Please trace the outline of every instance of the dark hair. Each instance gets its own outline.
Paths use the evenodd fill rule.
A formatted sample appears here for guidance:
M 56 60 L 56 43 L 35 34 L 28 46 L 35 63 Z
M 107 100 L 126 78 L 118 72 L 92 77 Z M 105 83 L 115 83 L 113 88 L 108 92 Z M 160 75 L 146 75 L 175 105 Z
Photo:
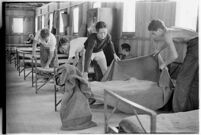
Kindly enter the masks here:
M 163 21 L 161 20 L 153 20 L 149 23 L 148 30 L 151 31 L 156 31 L 160 28 L 164 30 L 165 29 L 165 25 Z
M 61 37 L 59 41 L 59 45 L 60 43 L 61 45 L 68 42 L 69 40 L 65 37 Z
M 43 39 L 47 38 L 50 34 L 50 31 L 47 29 L 45 28 L 41 30 L 40 35 L 42 39 Z
M 96 30 L 98 33 L 99 29 L 104 28 L 106 28 L 107 27 L 105 22 L 101 21 L 100 21 L 96 23 Z
M 125 43 L 121 44 L 122 51 L 124 48 L 126 51 L 130 51 L 131 48 L 129 44 L 128 43 Z

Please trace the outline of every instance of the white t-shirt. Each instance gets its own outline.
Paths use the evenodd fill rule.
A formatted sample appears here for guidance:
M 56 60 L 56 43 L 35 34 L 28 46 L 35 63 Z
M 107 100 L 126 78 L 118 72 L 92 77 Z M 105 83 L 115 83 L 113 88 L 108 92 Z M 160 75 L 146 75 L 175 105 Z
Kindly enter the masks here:
M 46 47 L 51 49 L 50 50 L 50 51 L 54 51 L 56 47 L 56 39 L 54 35 L 50 32 L 49 39 L 46 43 L 45 42 L 41 37 L 40 34 L 41 30 L 37 32 L 35 38 L 33 39 L 41 43 Z M 45 44 L 43 44 L 44 42 Z
M 69 58 L 70 58 L 74 57 L 76 52 L 80 52 L 84 47 L 84 44 L 87 39 L 87 37 L 78 37 L 78 38 L 71 40 L 70 43 Z

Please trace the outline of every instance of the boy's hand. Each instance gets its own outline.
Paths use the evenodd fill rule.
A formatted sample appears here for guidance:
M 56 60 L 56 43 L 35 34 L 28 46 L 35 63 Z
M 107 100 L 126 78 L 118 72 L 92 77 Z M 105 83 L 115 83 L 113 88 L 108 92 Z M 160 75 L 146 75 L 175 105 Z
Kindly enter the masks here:
M 162 70 L 165 69 L 167 70 L 168 69 L 166 64 L 164 63 L 162 64 L 161 64 L 159 68 Z
M 44 69 L 45 67 L 46 69 L 49 68 L 49 65 L 45 65 Z
M 155 56 L 160 53 L 160 50 L 156 49 L 152 55 Z
M 120 61 L 120 59 L 115 53 L 114 55 L 114 60 L 116 61 Z

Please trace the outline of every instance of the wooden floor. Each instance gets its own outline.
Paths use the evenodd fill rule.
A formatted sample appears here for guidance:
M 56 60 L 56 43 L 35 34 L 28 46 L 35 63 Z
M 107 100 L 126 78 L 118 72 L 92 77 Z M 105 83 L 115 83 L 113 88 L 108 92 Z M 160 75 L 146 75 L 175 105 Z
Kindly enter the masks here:
M 102 106 L 96 107 L 92 109 L 93 120 L 99 126 L 83 130 L 71 131 L 63 131 L 60 129 L 61 123 L 59 112 L 54 112 L 54 90 L 53 83 L 48 85 L 41 89 L 38 94 L 35 94 L 35 89 L 31 85 L 31 76 L 24 80 L 22 75 L 19 76 L 17 71 L 14 66 L 14 64 L 7 63 L 6 66 L 7 71 L 6 76 L 7 83 L 6 98 L 6 125 L 7 133 L 90 133 L 97 134 L 104 133 L 104 119 L 103 108 Z M 119 113 L 112 117 L 112 122 L 111 120 L 112 125 L 115 125 L 126 115 Z

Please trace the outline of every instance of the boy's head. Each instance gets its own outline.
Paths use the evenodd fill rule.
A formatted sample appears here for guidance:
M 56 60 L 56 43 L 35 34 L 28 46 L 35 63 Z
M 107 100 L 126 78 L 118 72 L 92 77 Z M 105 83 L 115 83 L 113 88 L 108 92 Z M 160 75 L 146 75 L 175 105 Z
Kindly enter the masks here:
M 48 41 L 49 39 L 50 32 L 49 29 L 44 28 L 44 29 L 41 30 L 40 35 L 43 40 Z
M 105 23 L 106 22 L 100 21 L 96 23 L 96 27 L 97 35 L 98 39 L 102 40 L 105 39 L 106 35 L 107 37 L 108 30 L 107 32 L 107 27 Z
M 128 56 L 130 53 L 131 48 L 129 44 L 127 43 L 123 43 L 121 46 L 122 50 L 122 54 L 126 56 Z
M 163 34 L 166 30 L 167 29 L 163 21 L 159 20 L 153 20 L 149 23 L 148 28 L 149 32 L 150 31 L 152 37 L 155 38 L 160 37 L 162 34 L 163 36 Z
M 65 37 L 61 37 L 59 41 L 59 44 L 58 49 L 60 53 L 64 53 L 68 54 L 70 46 L 69 40 Z
M 31 33 L 30 32 L 29 37 L 30 39 L 34 39 L 34 35 Z

